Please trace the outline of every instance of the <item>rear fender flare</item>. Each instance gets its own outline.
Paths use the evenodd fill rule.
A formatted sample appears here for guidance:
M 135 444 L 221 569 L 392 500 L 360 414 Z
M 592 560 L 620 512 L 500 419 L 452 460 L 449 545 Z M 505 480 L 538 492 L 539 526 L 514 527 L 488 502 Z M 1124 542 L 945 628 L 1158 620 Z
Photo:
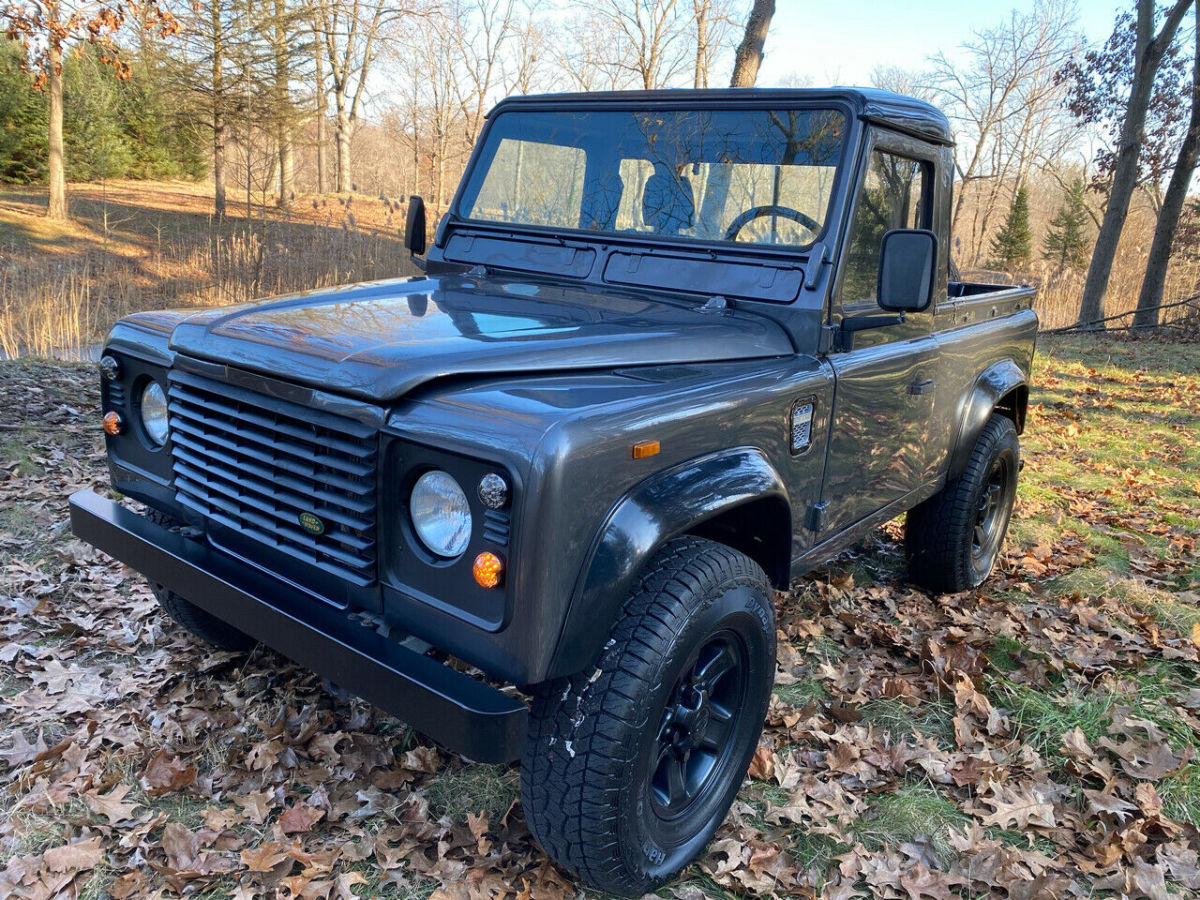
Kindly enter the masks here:
M 978 378 L 965 404 L 949 463 L 947 481 L 957 477 L 965 470 L 976 442 L 988 420 L 997 409 L 1012 418 L 1019 434 L 1024 430 L 1028 393 L 1028 379 L 1019 366 L 1010 358 L 990 365 Z
M 645 563 L 671 538 L 690 532 L 747 504 L 762 503 L 775 524 L 772 535 L 782 527 L 777 546 L 760 549 L 760 563 L 777 586 L 786 585 L 791 553 L 791 516 L 787 490 L 781 477 L 762 451 L 756 448 L 740 448 L 688 461 L 638 484 L 612 508 L 585 558 L 547 676 L 553 678 L 579 671 L 596 659 Z

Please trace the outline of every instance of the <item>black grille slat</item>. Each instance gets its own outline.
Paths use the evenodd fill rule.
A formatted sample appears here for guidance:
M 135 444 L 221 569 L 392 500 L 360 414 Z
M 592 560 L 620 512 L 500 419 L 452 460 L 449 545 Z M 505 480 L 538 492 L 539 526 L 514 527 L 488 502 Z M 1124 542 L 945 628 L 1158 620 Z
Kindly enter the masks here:
M 262 486 L 244 482 L 240 484 L 215 466 L 205 471 L 180 462 L 175 465 L 176 479 L 185 479 L 203 490 L 223 496 L 232 501 L 243 503 L 262 512 L 272 515 L 289 524 L 296 522 L 300 513 L 313 511 L 315 505 L 287 492 L 278 492 L 273 496 Z M 366 519 L 353 519 L 328 506 L 316 507 L 318 515 L 325 521 L 343 525 L 349 532 L 331 532 L 331 536 L 343 543 L 362 549 L 372 543 L 355 536 L 352 532 L 360 532 L 370 529 L 372 523 Z M 285 506 L 286 510 L 279 510 L 274 501 Z
M 181 436 L 177 431 L 172 433 L 172 444 L 177 447 L 181 446 L 190 448 L 200 453 L 216 454 L 201 442 L 206 441 L 226 449 L 230 449 L 243 456 L 312 480 L 313 474 L 312 469 L 290 460 L 273 459 L 270 455 L 250 448 L 239 447 L 224 440 L 215 441 L 210 437 L 201 435 Z M 344 492 L 365 495 L 374 491 L 374 485 L 355 481 L 347 477 L 343 477 L 335 473 L 326 472 L 321 475 L 323 484 L 335 486 Z M 176 420 L 173 416 L 171 428 L 175 428 Z
M 340 563 L 353 568 L 360 568 L 365 564 L 361 557 L 355 554 L 321 544 L 319 540 L 284 522 L 276 521 L 277 517 L 259 510 L 256 506 L 249 509 L 242 508 L 247 504 L 240 503 L 225 496 L 208 491 L 201 485 L 191 482 L 188 487 L 188 492 L 191 497 L 202 500 L 212 508 L 233 516 L 240 516 L 264 531 L 286 538 L 291 542 L 307 548 L 315 552 L 319 551 L 335 559 Z
M 317 428 L 300 429 L 285 422 L 274 421 L 267 416 L 256 414 L 248 410 L 240 411 L 235 407 L 217 400 L 206 400 L 185 389 L 177 389 L 176 394 L 176 401 L 188 404 L 201 410 L 203 415 L 220 414 L 236 421 L 242 429 L 249 423 L 257 427 L 268 434 L 276 433 L 283 434 L 303 442 L 311 442 L 316 438 Z M 326 446 L 346 453 L 357 453 L 362 447 L 356 442 L 340 439 L 333 435 L 326 434 L 321 437 Z
M 316 465 L 330 467 L 350 476 L 362 477 L 374 470 L 372 466 L 359 464 L 342 456 L 314 449 L 316 438 L 312 444 L 306 445 L 291 441 L 273 440 L 269 433 L 253 428 L 238 427 L 237 422 L 220 420 L 198 413 L 184 413 L 176 409 L 175 414 L 179 419 L 181 429 L 185 432 L 220 443 L 217 436 L 228 438 L 232 433 L 237 439 L 248 440 L 270 451 L 285 453 L 297 459 L 310 460 Z M 231 449 L 238 449 L 236 442 L 228 445 Z
M 242 459 L 236 459 L 225 453 L 210 449 L 206 453 L 199 453 L 175 441 L 175 454 L 180 460 L 202 468 L 211 467 L 214 471 L 223 472 L 222 468 L 211 464 L 213 459 L 226 466 L 235 466 L 261 479 L 272 479 L 292 492 L 298 492 L 306 498 L 311 495 L 326 504 L 358 514 L 373 513 L 375 508 L 373 498 L 363 495 L 330 491 L 310 479 L 302 479 L 289 475 L 272 472 L 265 466 Z M 247 485 L 252 491 L 255 485 L 251 482 Z M 239 484 L 247 479 L 237 478 Z M 310 500 L 305 508 L 311 508 Z
M 346 418 L 187 373 L 175 372 L 170 376 L 169 401 L 176 497 L 185 506 L 249 539 L 364 587 L 375 583 L 377 563 L 377 521 L 376 498 L 377 436 L 373 427 Z M 315 535 L 300 526 L 304 513 L 318 517 L 325 530 Z

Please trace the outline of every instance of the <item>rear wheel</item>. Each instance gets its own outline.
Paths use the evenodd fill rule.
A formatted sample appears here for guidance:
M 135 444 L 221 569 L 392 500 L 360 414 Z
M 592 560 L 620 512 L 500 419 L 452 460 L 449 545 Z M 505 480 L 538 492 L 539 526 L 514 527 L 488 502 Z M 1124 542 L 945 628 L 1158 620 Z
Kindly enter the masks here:
M 597 889 L 638 897 L 671 878 L 700 853 L 722 822 L 747 771 L 762 728 L 774 675 L 775 643 L 773 592 L 762 568 L 741 553 L 711 541 L 688 537 L 669 542 L 647 567 L 595 668 L 536 688 L 522 776 L 523 807 L 533 835 L 550 855 Z
M 906 523 L 906 546 L 911 579 L 937 592 L 958 592 L 978 587 L 991 573 L 1002 546 L 1015 500 L 1019 467 L 1019 441 L 1015 426 L 1009 418 L 995 413 L 984 427 L 963 473 L 945 485 L 940 492 L 909 512 Z

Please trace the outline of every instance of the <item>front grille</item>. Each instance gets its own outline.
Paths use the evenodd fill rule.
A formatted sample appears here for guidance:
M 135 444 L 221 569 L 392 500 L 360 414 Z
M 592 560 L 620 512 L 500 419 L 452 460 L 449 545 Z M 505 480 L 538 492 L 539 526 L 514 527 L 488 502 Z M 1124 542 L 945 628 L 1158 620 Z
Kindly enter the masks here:
M 177 370 L 171 373 L 168 399 L 177 501 L 208 519 L 270 548 L 364 587 L 376 581 L 377 549 L 376 500 L 377 436 L 376 429 L 351 419 L 308 408 Z M 301 528 L 302 519 L 311 527 Z

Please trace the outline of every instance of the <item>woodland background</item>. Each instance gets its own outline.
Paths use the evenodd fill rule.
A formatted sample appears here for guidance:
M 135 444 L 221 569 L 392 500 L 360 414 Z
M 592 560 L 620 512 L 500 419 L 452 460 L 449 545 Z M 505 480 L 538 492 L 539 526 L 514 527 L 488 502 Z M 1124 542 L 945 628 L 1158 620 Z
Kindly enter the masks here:
M 775 4 L 740 0 L 184 0 L 118 4 L 109 0 L 8 0 L 0 17 L 11 40 L 0 43 L 0 290 L 0 353 L 71 353 L 94 344 L 116 317 L 139 308 L 227 303 L 283 291 L 409 272 L 399 241 L 407 196 L 422 193 L 435 216 L 446 207 L 490 104 L 514 92 L 726 85 L 746 23 Z M 960 49 L 932 51 L 921 69 L 877 68 L 873 84 L 930 99 L 950 114 L 958 142 L 952 255 L 967 277 L 1036 283 L 1044 327 L 1127 325 L 1137 302 L 1157 308 L 1141 325 L 1194 323 L 1200 272 L 1200 202 L 1188 192 L 1200 147 L 1200 90 L 1194 4 L 1138 2 L 1114 9 L 1111 34 L 1084 39 L 1074 0 L 1039 0 L 1028 12 L 996 13 L 995 24 L 970 34 Z M 1093 248 L 1106 217 L 1116 220 L 1102 239 L 1112 276 L 1089 288 L 1092 306 L 1082 308 Z M 1122 138 L 1138 93 L 1145 93 L 1144 121 Z M 811 77 L 797 71 L 784 84 L 810 85 Z M 1138 151 L 1123 173 L 1122 146 Z M 53 127 L 61 96 L 61 134 Z

